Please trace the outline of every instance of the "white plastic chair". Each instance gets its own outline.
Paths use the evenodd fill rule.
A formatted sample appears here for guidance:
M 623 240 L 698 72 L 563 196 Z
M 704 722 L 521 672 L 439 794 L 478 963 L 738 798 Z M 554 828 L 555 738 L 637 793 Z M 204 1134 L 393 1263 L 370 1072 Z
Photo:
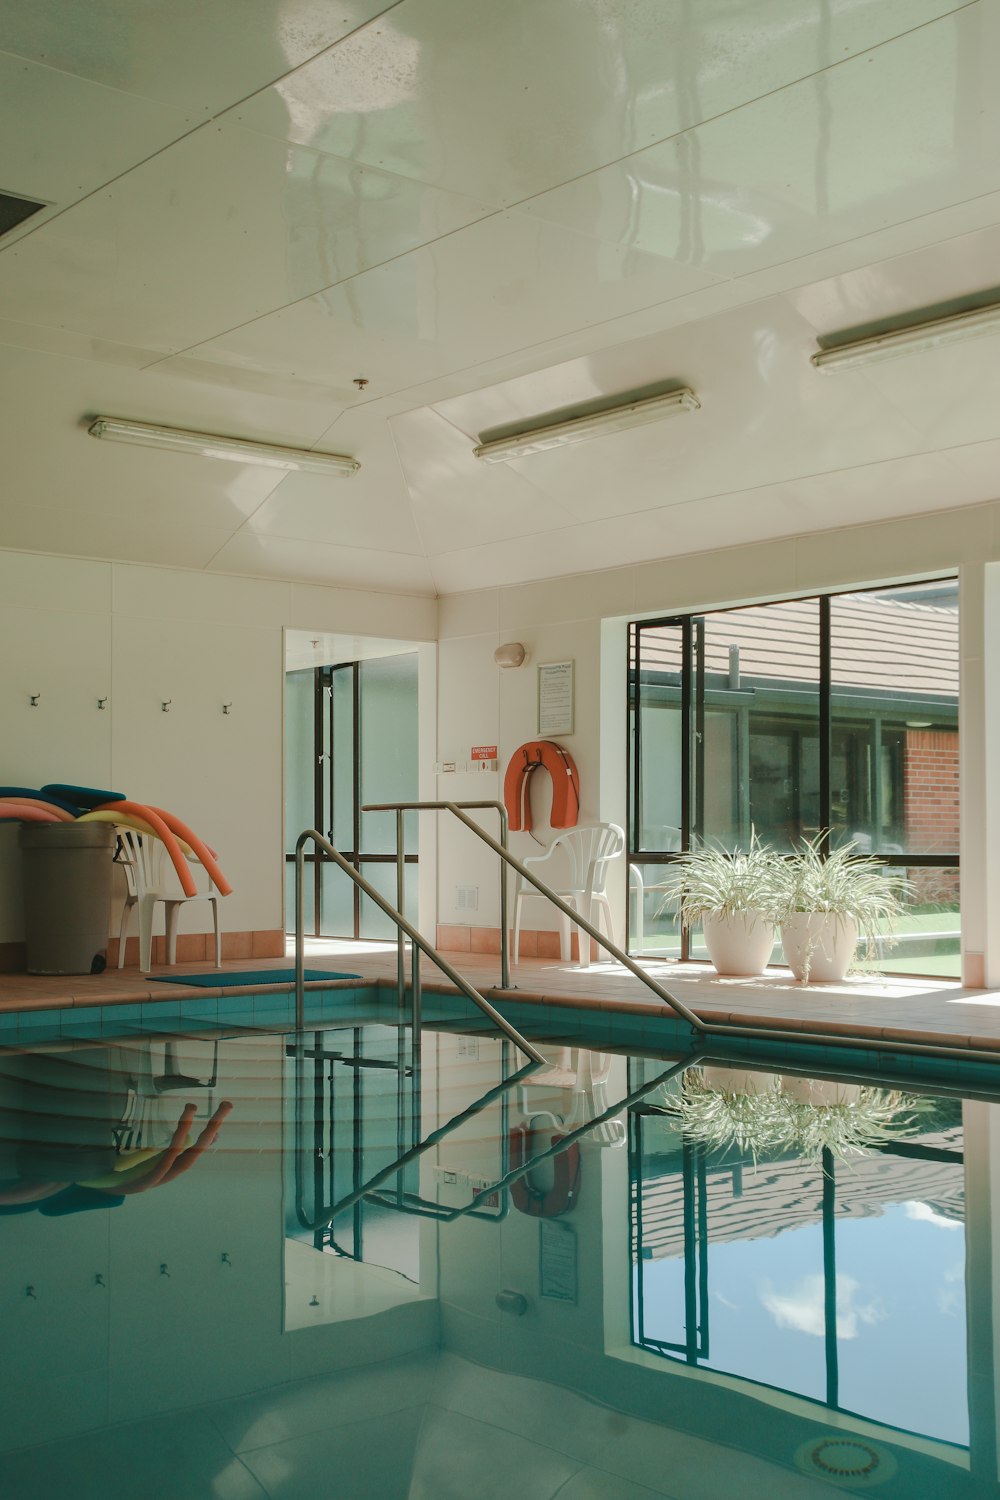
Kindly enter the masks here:
M 527 857 L 523 862 L 527 866 L 540 867 L 561 859 L 563 870 L 568 865 L 568 880 L 561 876 L 549 879 L 547 871 L 539 869 L 538 873 L 579 915 L 599 928 L 603 925 L 606 934 L 614 942 L 613 918 L 606 890 L 609 864 L 625 849 L 625 834 L 619 826 L 607 823 L 579 826 L 558 834 L 543 855 Z M 518 874 L 515 884 L 513 943 L 513 960 L 517 961 L 519 953 L 522 905 L 525 900 L 547 900 Z M 571 921 L 560 913 L 561 957 L 564 962 L 569 962 Z M 591 939 L 578 929 L 580 967 L 589 967 Z
M 608 1111 L 607 1084 L 611 1070 L 611 1060 L 606 1054 L 592 1053 L 588 1050 L 562 1048 L 559 1064 L 535 1074 L 527 1085 L 522 1085 L 519 1090 L 520 1111 L 528 1121 L 546 1117 L 554 1128 L 565 1134 Z M 627 1144 L 627 1126 L 624 1111 L 587 1131 L 587 1137 L 602 1147 L 619 1148 Z M 569 1110 L 560 1113 L 538 1108 L 531 1102 L 530 1092 L 557 1089 L 572 1093 Z
M 141 835 L 129 829 L 120 828 L 121 849 L 116 857 L 124 872 L 127 885 L 127 895 L 123 910 L 119 940 L 119 968 L 124 966 L 126 935 L 132 908 L 138 908 L 140 955 L 140 971 L 149 972 L 151 965 L 154 908 L 157 902 L 164 903 L 167 956 L 167 964 L 175 965 L 178 915 L 181 907 L 190 901 L 211 901 L 215 939 L 215 968 L 221 968 L 221 941 L 218 904 L 219 894 L 209 877 L 207 891 L 191 896 L 164 888 L 164 846 L 159 839 Z M 201 862 L 188 854 L 189 861 L 201 871 Z

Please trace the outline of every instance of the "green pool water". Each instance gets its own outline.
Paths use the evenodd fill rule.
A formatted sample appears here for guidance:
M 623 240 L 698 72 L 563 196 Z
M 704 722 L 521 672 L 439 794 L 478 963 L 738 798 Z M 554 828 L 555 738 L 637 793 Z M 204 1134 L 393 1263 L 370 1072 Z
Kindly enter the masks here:
M 675 1046 L 563 1031 L 542 1039 L 543 1067 L 460 1015 L 433 1011 L 417 1052 L 386 1001 L 359 991 L 314 1004 L 310 1029 L 296 1036 L 276 1004 L 183 1015 L 177 1011 L 7 1027 L 0 1053 L 0 1233 L 5 1335 L 0 1397 L 0 1494 L 7 1500 L 68 1493 L 81 1500 L 443 1499 L 616 1500 L 806 1497 L 877 1490 L 886 1497 L 987 1497 L 997 1493 L 995 1292 L 1000 1254 L 1000 1120 L 990 1075 L 884 1057 L 852 1074 L 791 1059 L 681 1056 Z

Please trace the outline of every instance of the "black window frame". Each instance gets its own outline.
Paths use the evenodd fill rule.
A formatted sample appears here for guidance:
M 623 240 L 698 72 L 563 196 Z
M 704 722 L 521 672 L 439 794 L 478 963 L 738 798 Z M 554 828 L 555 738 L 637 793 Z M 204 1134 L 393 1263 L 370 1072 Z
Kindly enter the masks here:
M 832 602 L 855 594 L 894 593 L 909 586 L 903 583 L 853 587 L 824 593 L 815 591 L 741 605 L 712 607 L 703 611 L 680 612 L 629 621 L 626 637 L 627 868 L 671 864 L 692 847 L 692 829 L 704 823 L 704 778 L 693 764 L 692 744 L 704 746 L 705 622 L 706 617 L 803 601 L 818 601 L 819 823 L 826 844 L 833 828 L 831 773 L 833 742 L 835 684 L 832 677 Z M 681 844 L 679 850 L 654 850 L 641 847 L 642 727 L 637 686 L 641 686 L 641 632 L 664 627 L 681 629 Z M 871 851 L 886 867 L 960 870 L 960 854 L 887 853 Z M 691 952 L 690 930 L 681 925 L 678 962 L 710 962 Z M 920 588 L 936 584 L 958 584 L 958 574 L 950 573 L 930 579 L 911 580 L 911 587 Z M 626 900 L 626 951 L 631 953 L 631 902 Z M 941 977 L 907 971 L 908 977 Z M 663 954 L 649 954 L 667 962 L 672 960 Z M 881 775 L 876 755 L 875 776 Z M 960 698 L 956 726 L 960 723 Z

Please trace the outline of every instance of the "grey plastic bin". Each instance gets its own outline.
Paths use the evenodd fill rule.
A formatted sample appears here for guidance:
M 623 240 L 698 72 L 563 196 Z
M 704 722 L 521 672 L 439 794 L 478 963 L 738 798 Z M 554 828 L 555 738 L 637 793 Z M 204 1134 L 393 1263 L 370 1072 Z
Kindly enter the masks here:
M 43 974 L 78 974 L 99 972 L 105 968 L 109 927 L 113 852 L 116 838 L 114 827 L 98 821 L 25 824 L 20 828 L 28 972 Z

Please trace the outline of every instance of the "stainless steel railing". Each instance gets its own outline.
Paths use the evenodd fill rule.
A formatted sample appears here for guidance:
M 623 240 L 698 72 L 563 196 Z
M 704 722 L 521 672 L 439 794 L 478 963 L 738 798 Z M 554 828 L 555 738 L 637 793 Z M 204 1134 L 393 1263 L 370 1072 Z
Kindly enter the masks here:
M 362 811 L 395 811 L 397 815 L 397 861 L 401 858 L 399 841 L 404 811 L 445 810 L 456 817 L 500 857 L 503 864 L 510 867 L 531 884 L 584 933 L 595 940 L 636 977 L 654 994 L 701 1035 L 710 1029 L 699 1017 L 648 974 L 626 953 L 579 913 L 556 892 L 511 853 L 507 847 L 507 814 L 503 804 L 495 801 L 462 802 L 444 801 L 440 802 L 409 802 L 366 805 Z M 504 869 L 501 876 L 500 900 L 502 988 L 509 987 L 509 934 L 507 918 L 507 878 Z M 463 810 L 495 808 L 501 816 L 501 841 L 495 840 Z
M 502 864 L 515 870 L 579 928 L 613 956 L 651 992 L 691 1026 L 699 1039 L 718 1038 L 832 1046 L 849 1050 L 881 1051 L 951 1059 L 969 1059 L 1000 1064 L 1000 1052 L 958 1045 L 898 1040 L 886 1035 L 878 1040 L 810 1026 L 808 1031 L 748 1024 L 705 1022 L 640 967 L 638 963 L 588 921 L 507 849 L 507 819 L 504 804 L 493 801 L 462 802 L 410 802 L 367 805 L 363 811 L 397 811 L 397 859 L 402 860 L 401 845 L 402 817 L 404 811 L 446 810 L 457 818 L 501 858 Z M 495 808 L 501 816 L 501 839 L 500 843 L 465 813 L 465 809 Z M 501 880 L 501 940 L 502 976 L 509 976 L 506 875 Z
M 350 864 L 331 842 L 314 828 L 302 832 L 297 839 L 295 853 L 295 997 L 296 1029 L 301 1033 L 305 1026 L 305 955 L 303 890 L 304 886 L 305 845 L 311 842 L 324 852 L 396 926 L 398 935 L 397 979 L 400 1011 L 404 1011 L 406 989 L 404 936 L 411 941 L 411 1009 L 412 1043 L 415 1055 L 419 1054 L 422 1002 L 420 971 L 420 952 L 424 953 L 460 991 L 480 1009 L 507 1038 L 535 1063 L 544 1061 L 542 1055 L 485 998 L 480 992 L 455 969 L 385 897 Z M 398 899 L 402 900 L 402 874 L 398 874 Z M 402 810 L 397 819 L 397 834 L 402 835 Z M 400 846 L 397 868 L 402 871 L 402 850 Z
M 496 1182 L 477 1191 L 469 1204 L 448 1211 L 419 1199 L 403 1205 L 403 1210 L 448 1222 L 473 1214 L 492 1194 L 504 1192 L 543 1162 L 561 1153 L 596 1127 L 627 1109 L 690 1065 L 695 1058 L 685 1055 L 658 1076 L 626 1094 L 605 1110 L 566 1134 L 513 1170 L 505 1170 Z M 479 1113 L 534 1072 L 534 1065 L 527 1065 L 489 1090 L 451 1119 L 437 1128 L 387 1166 L 333 1204 L 324 1207 L 318 1216 L 310 1217 L 300 1210 L 299 1219 L 305 1229 L 321 1229 L 363 1198 L 370 1197 L 387 1207 L 398 1208 L 399 1200 L 377 1193 L 380 1187 L 443 1140 L 469 1119 Z

